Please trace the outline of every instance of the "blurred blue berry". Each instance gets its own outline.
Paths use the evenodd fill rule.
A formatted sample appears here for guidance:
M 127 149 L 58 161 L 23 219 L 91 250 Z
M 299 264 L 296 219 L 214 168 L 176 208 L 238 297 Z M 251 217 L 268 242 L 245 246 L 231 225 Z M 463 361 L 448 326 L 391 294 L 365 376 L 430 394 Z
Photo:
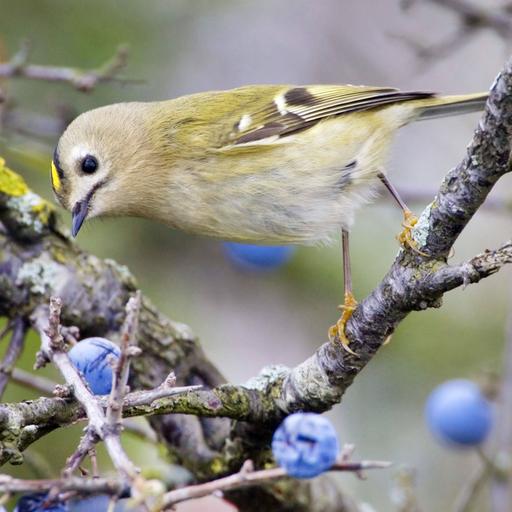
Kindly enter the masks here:
M 228 258 L 237 266 L 245 270 L 270 270 L 279 268 L 288 262 L 291 258 L 295 251 L 295 246 L 268 246 L 245 244 L 230 242 L 224 242 L 224 247 Z
M 272 443 L 273 454 L 278 464 L 283 467 L 290 476 L 297 478 L 312 478 L 329 469 L 335 462 L 339 452 L 339 446 L 336 432 L 331 422 L 321 415 L 312 413 L 296 413 L 287 417 L 281 424 L 274 433 Z
M 94 495 L 80 499 L 78 498 L 74 499 L 69 502 L 69 512 L 107 512 L 110 502 L 110 496 L 102 494 L 104 495 Z M 117 502 L 113 510 L 115 512 L 122 512 L 126 509 L 125 505 L 127 500 L 122 500 Z
M 474 446 L 482 443 L 490 432 L 493 422 L 493 418 L 491 405 L 474 382 L 467 380 L 458 379 L 448 381 L 438 386 L 429 396 L 426 404 L 425 413 L 428 426 L 435 436 L 441 440 L 453 445 L 464 446 Z
M 19 499 L 13 512 L 69 512 L 68 506 L 61 502 L 53 502 L 44 508 L 44 504 L 47 499 L 48 493 L 33 493 L 35 494 L 24 495 Z
M 91 337 L 83 340 L 72 347 L 68 354 L 74 366 L 81 371 L 91 390 L 96 395 L 104 395 L 110 393 L 112 384 L 112 369 L 108 356 L 112 355 L 116 358 L 120 356 L 120 351 L 117 345 L 104 338 L 96 337 Z

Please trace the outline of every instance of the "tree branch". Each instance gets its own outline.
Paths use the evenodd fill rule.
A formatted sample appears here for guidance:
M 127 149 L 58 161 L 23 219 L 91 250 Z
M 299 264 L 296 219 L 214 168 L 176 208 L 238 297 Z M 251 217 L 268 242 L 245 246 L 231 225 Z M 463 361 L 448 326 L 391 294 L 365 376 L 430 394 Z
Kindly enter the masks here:
M 55 364 L 65 379 L 67 384 L 71 386 L 75 397 L 85 409 L 88 421 L 87 431 L 81 441 L 78 449 L 72 457 L 68 460 L 65 472 L 69 476 L 98 440 L 103 440 L 107 451 L 118 473 L 128 480 L 133 482 L 139 476 L 139 471 L 130 460 L 122 447 L 118 429 L 112 427 L 104 413 L 102 408 L 78 372 L 72 364 L 65 350 L 64 341 L 60 328 L 61 299 L 51 297 L 48 315 L 44 313 L 42 307 L 37 308 L 33 316 L 33 325 L 40 334 L 43 355 Z M 117 389 L 114 395 L 122 400 L 124 392 L 120 393 Z M 112 397 L 109 403 L 108 411 L 112 410 Z M 36 367 L 41 366 L 40 359 L 36 363 Z M 124 375 L 124 369 L 120 369 L 120 374 Z M 125 384 L 121 382 L 120 387 L 124 388 Z
M 21 78 L 57 82 L 65 82 L 70 84 L 78 90 L 84 92 L 88 92 L 95 88 L 99 83 L 116 80 L 127 81 L 118 77 L 118 73 L 126 66 L 128 55 L 128 48 L 125 44 L 118 47 L 113 57 L 112 57 L 98 68 L 89 70 L 82 70 L 75 68 L 30 64 L 28 60 L 30 56 L 31 45 L 28 41 L 24 41 L 19 50 L 8 63 L 0 63 L 0 77 L 11 78 Z
M 23 349 L 27 327 L 23 318 L 18 317 L 14 319 L 12 329 L 12 335 L 2 363 L 0 365 L 0 398 L 1 398 L 16 363 Z
M 360 304 L 347 324 L 347 333 L 356 356 L 349 355 L 338 343 L 325 343 L 308 359 L 293 369 L 271 366 L 242 386 L 223 385 L 224 379 L 205 357 L 189 329 L 160 315 L 145 297 L 141 301 L 139 342 L 145 356 L 134 360 L 130 384 L 133 389 L 156 388 L 172 368 L 181 384 L 201 383 L 205 388 L 156 401 L 150 409 L 164 415 L 151 417 L 151 423 L 173 460 L 183 464 L 201 480 L 209 480 L 238 469 L 244 460 L 251 458 L 259 468 L 269 460 L 268 443 L 273 427 L 288 413 L 299 410 L 325 411 L 338 402 L 355 377 L 409 312 L 440 306 L 443 292 L 488 276 L 510 261 L 510 241 L 496 251 L 486 252 L 461 265 L 448 266 L 447 257 L 451 247 L 500 177 L 509 171 L 510 142 L 512 138 L 512 61 L 509 61 L 493 85 L 487 107 L 463 161 L 446 176 L 435 199 L 423 212 L 412 234 L 425 257 L 413 251 L 401 250 L 381 283 Z M 103 261 L 78 249 L 57 222 L 52 208 L 30 191 L 17 175 L 0 166 L 0 220 L 5 228 L 0 234 L 0 313 L 11 318 L 18 314 L 27 317 L 52 295 L 60 295 L 63 301 L 62 321 L 69 325 L 76 325 L 87 335 L 119 336 L 125 303 L 135 290 L 134 280 L 127 270 L 110 261 Z M 0 423 L 11 427 L 2 430 L 4 448 L 2 460 L 15 459 L 20 450 L 50 427 L 72 421 L 83 412 L 78 405 L 58 398 L 44 398 L 31 403 L 0 404 Z M 292 502 L 296 511 L 321 510 L 311 499 L 321 489 L 330 510 L 351 510 L 352 505 L 320 478 L 312 482 L 294 483 L 292 487 L 256 486 L 229 495 L 240 505 L 252 510 L 250 503 L 271 503 L 276 510 L 285 510 Z M 224 417 L 199 420 L 194 414 Z M 185 412 L 188 416 L 166 413 Z M 226 417 L 243 421 L 230 422 Z
M 167 509 L 179 503 L 190 500 L 211 495 L 222 496 L 223 493 L 227 491 L 270 481 L 289 477 L 283 468 L 277 467 L 256 471 L 251 460 L 246 460 L 238 472 L 222 478 L 201 484 L 188 486 L 170 491 L 164 495 L 163 506 Z M 372 461 L 350 462 L 340 460 L 330 468 L 330 471 L 347 472 L 353 472 L 357 474 L 368 469 L 380 469 L 389 467 L 391 463 L 384 461 Z

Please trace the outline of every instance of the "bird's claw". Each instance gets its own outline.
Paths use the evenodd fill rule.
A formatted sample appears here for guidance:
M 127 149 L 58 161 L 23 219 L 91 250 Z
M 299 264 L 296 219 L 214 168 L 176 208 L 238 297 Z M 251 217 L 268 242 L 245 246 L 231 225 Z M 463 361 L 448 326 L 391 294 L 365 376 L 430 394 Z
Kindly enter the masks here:
M 409 210 L 404 210 L 404 220 L 402 224 L 404 230 L 396 237 L 402 247 L 409 248 L 418 254 L 424 256 L 428 255 L 418 249 L 417 244 L 412 235 L 412 231 L 414 227 L 418 222 L 418 218 Z
M 332 342 L 338 339 L 344 350 L 353 355 L 356 356 L 358 355 L 349 347 L 350 341 L 345 333 L 345 328 L 346 324 L 352 315 L 357 306 L 357 301 L 351 292 L 345 292 L 344 304 L 339 306 L 339 308 L 342 312 L 341 316 L 338 320 L 335 325 L 331 326 L 329 330 L 329 340 Z

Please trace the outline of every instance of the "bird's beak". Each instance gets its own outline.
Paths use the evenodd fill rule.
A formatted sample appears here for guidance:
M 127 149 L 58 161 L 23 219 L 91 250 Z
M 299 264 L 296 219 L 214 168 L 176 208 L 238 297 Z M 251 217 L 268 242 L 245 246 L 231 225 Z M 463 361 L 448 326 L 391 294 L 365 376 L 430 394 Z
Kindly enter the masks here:
M 72 226 L 71 231 L 73 237 L 76 237 L 83 223 L 87 216 L 89 207 L 89 199 L 88 198 L 77 202 L 73 208 L 72 213 Z

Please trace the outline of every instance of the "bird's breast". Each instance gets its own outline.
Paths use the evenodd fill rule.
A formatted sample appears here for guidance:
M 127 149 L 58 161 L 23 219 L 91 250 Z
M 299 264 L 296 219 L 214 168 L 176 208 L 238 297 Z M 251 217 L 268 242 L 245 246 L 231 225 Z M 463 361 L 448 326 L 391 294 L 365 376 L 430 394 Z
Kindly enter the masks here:
M 342 226 L 350 226 L 355 209 L 371 197 L 388 144 L 381 131 L 368 132 L 367 124 L 347 125 L 325 122 L 309 130 L 308 134 L 298 134 L 288 142 L 254 152 L 242 152 L 211 154 L 208 158 L 190 159 L 177 163 L 168 173 L 165 207 L 158 213 L 161 221 L 189 232 L 230 240 L 271 244 L 301 243 L 308 244 L 325 241 Z

